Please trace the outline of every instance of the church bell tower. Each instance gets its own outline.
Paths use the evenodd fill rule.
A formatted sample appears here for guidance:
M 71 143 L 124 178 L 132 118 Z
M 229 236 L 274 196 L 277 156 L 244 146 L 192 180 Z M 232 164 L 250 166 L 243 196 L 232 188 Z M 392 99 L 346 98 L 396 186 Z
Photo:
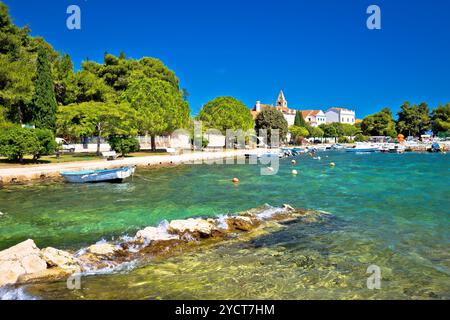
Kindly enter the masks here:
M 288 108 L 287 102 L 285 98 L 284 94 L 282 90 L 280 90 L 280 92 L 278 96 L 278 98 L 276 102 L 276 107 Z

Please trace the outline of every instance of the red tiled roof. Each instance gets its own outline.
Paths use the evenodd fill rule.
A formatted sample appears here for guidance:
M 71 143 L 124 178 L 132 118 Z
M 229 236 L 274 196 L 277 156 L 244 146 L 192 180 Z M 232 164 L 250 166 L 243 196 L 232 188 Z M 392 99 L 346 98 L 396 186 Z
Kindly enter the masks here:
M 301 111 L 304 118 L 308 117 L 309 116 L 318 116 L 316 115 L 322 111 L 320 110 L 303 110 Z

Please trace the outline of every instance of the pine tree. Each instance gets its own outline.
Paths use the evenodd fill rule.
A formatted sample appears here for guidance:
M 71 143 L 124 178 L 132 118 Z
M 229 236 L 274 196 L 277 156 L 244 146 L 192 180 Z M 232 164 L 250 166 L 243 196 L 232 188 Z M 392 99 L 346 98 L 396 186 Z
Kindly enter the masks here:
M 55 127 L 57 107 L 57 104 L 55 96 L 53 79 L 51 69 L 50 61 L 44 48 L 40 46 L 38 49 L 37 63 L 36 70 L 35 91 L 32 104 L 32 118 L 34 123 L 37 128 L 46 128 L 54 131 Z
M 298 127 L 303 127 L 307 128 L 308 126 L 308 125 L 303 117 L 302 112 L 297 110 L 294 122 L 294 125 Z

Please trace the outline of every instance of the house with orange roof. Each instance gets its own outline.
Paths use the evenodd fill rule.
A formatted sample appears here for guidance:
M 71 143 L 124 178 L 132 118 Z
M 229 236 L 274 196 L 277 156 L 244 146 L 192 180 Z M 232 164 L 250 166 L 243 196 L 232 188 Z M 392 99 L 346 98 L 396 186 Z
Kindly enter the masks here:
M 281 112 L 290 126 L 294 125 L 296 115 L 297 111 L 301 111 L 303 117 L 311 126 L 316 127 L 322 124 L 338 122 L 341 123 L 355 124 L 355 111 L 343 108 L 330 108 L 325 112 L 319 109 L 309 110 L 300 110 L 289 108 L 287 101 L 282 90 L 281 89 L 278 96 L 275 105 L 264 104 L 259 101 L 257 101 L 251 112 L 254 119 L 264 108 L 275 108 Z
M 274 108 L 280 111 L 283 115 L 288 123 L 289 126 L 293 125 L 295 120 L 295 117 L 297 110 L 293 109 L 290 109 L 288 106 L 287 101 L 282 90 L 280 90 L 277 100 L 275 104 L 275 105 L 262 104 L 261 101 L 256 101 L 256 103 L 251 112 L 254 118 L 256 118 L 257 114 L 263 110 L 265 108 Z
M 308 122 L 311 126 L 316 127 L 327 122 L 325 113 L 321 110 L 302 110 L 301 113 L 306 122 Z

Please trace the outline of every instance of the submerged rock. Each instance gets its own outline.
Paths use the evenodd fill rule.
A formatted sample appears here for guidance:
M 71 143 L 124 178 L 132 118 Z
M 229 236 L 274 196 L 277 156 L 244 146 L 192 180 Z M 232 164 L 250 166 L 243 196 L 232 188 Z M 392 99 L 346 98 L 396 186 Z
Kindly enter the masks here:
M 28 240 L 6 250 L 0 252 L 0 287 L 7 284 L 55 281 L 63 279 L 75 273 L 96 271 L 106 269 L 111 270 L 124 264 L 146 258 L 165 257 L 181 253 L 201 245 L 235 237 L 246 239 L 260 235 L 268 230 L 282 226 L 282 222 L 295 220 L 308 221 L 315 221 L 321 214 L 317 212 L 301 209 L 295 209 L 288 205 L 278 208 L 266 205 L 262 207 L 249 210 L 233 216 L 222 216 L 215 219 L 190 218 L 183 220 L 172 220 L 165 229 L 165 224 L 158 227 L 148 227 L 137 232 L 136 237 L 123 239 L 121 243 L 102 242 L 90 246 L 86 249 L 80 250 L 78 255 L 74 255 L 68 252 L 49 247 L 42 250 L 38 249 L 33 240 Z
M 48 282 L 61 280 L 67 278 L 73 274 L 72 270 L 64 269 L 59 267 L 55 267 L 38 272 L 30 274 L 26 274 L 22 275 L 18 278 L 17 283 L 22 284 L 26 284 L 40 282 Z
M 226 219 L 227 224 L 229 230 L 249 231 L 257 227 L 261 224 L 261 221 L 253 217 L 247 216 L 231 216 Z
M 40 250 L 37 247 L 33 240 L 30 239 L 0 252 L 0 287 L 9 284 L 15 284 L 20 276 L 26 274 L 36 273 L 47 269 L 47 264 L 45 260 L 41 258 Z
M 169 223 L 168 230 L 169 233 L 176 234 L 182 237 L 186 238 L 186 234 L 196 239 L 212 237 L 224 234 L 216 225 L 214 222 L 201 219 L 195 219 L 191 218 L 184 220 L 174 220 Z

